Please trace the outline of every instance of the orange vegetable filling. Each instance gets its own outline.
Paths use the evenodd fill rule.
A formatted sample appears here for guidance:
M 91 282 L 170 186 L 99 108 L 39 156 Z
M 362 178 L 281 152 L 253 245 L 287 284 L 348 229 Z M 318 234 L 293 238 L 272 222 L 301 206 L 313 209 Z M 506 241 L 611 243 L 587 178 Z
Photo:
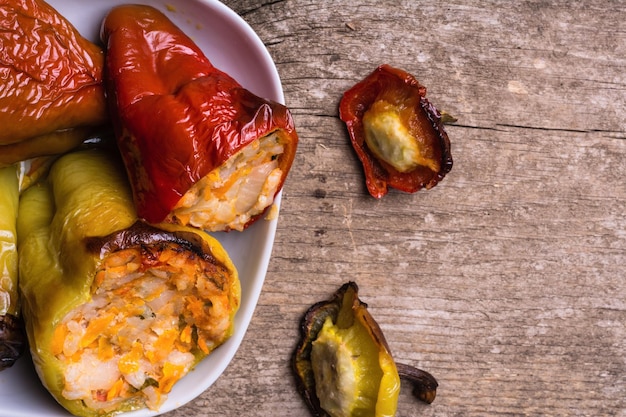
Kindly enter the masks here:
M 232 329 L 232 316 L 237 307 L 229 294 L 232 277 L 225 268 L 202 258 L 194 252 L 173 243 L 160 243 L 155 245 L 124 249 L 110 254 L 103 261 L 94 281 L 92 299 L 69 313 L 55 329 L 51 347 L 53 353 L 65 366 L 63 396 L 69 399 L 81 399 L 91 407 L 105 410 L 131 398 L 136 399 L 153 409 L 158 408 L 175 383 L 195 365 L 198 359 L 208 353 L 230 336 Z
M 261 213 L 274 202 L 274 197 L 280 186 L 283 175 L 277 159 L 285 150 L 280 135 L 274 133 L 256 140 L 234 155 L 221 166 L 215 169 L 195 184 L 179 201 L 169 217 L 169 221 L 180 224 L 189 225 L 211 231 L 232 230 L 243 230 L 251 218 Z

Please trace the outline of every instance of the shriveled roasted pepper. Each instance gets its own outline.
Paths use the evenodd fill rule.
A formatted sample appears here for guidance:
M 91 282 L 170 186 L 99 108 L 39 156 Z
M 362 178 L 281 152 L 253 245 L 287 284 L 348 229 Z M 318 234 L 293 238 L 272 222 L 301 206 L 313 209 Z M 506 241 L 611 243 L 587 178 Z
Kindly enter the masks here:
M 81 416 L 103 416 L 145 407 L 157 410 L 175 383 L 203 358 L 232 335 L 234 315 L 240 304 L 240 286 L 236 269 L 220 244 L 205 232 L 189 227 L 167 224 L 152 226 L 138 220 L 133 204 L 131 191 L 121 162 L 100 148 L 73 152 L 63 156 L 54 163 L 46 180 L 31 187 L 24 192 L 20 201 L 18 223 L 19 271 L 25 326 L 35 367 L 43 383 L 57 401 L 73 414 Z
M 0 215 L 0 371 L 13 365 L 25 349 L 25 340 L 22 329 L 18 289 L 18 261 L 16 227 L 18 213 L 19 191 L 18 173 L 15 166 L 0 168 Z
M 363 80 L 344 93 L 339 106 L 340 117 L 346 124 L 352 144 L 364 168 L 367 188 L 372 197 L 381 198 L 387 194 L 389 187 L 412 193 L 424 188 L 429 189 L 435 186 L 451 169 L 453 164 L 449 139 L 441 121 L 441 114 L 426 98 L 426 89 L 411 74 L 388 65 L 381 65 Z
M 301 337 L 293 356 L 292 365 L 296 375 L 297 387 L 315 417 L 395 417 L 400 387 L 400 378 L 405 378 L 415 385 L 413 392 L 421 401 L 431 403 L 436 396 L 437 381 L 429 373 L 408 365 L 395 363 L 381 329 L 368 311 L 367 305 L 358 298 L 358 286 L 352 281 L 341 286 L 331 299 L 317 303 L 308 309 L 301 322 Z
M 62 153 L 79 145 L 91 132 L 92 127 L 104 124 L 108 119 L 102 76 L 104 57 L 101 48 L 82 37 L 72 25 L 52 7 L 42 0 L 1 0 L 0 8 L 0 105 L 0 166 L 9 165 L 15 162 L 36 156 Z
M 7 167 L 0 168 L 0 229 L 0 370 L 10 367 L 21 357 L 26 347 L 26 339 L 23 329 L 20 304 L 20 295 L 18 289 L 18 271 L 17 224 L 19 197 L 21 192 L 29 187 L 46 173 L 53 160 L 53 157 L 40 157 L 27 161 L 23 161 Z
M 101 37 L 107 49 L 106 80 L 118 142 L 131 182 L 139 216 L 152 223 L 164 221 L 195 226 L 208 230 L 243 230 L 263 214 L 281 189 L 294 158 L 298 139 L 290 113 L 284 105 L 254 95 L 225 73 L 214 67 L 195 43 L 158 10 L 149 6 L 128 5 L 113 8 L 104 20 Z

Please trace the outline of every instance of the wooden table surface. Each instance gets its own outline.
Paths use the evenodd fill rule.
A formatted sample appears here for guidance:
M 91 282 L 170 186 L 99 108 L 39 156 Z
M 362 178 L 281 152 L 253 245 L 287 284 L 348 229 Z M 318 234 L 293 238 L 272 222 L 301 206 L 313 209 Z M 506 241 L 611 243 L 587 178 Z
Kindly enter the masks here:
M 397 416 L 626 416 L 626 22 L 626 4 L 619 0 L 506 2 L 461 0 L 448 2 L 396 1 L 225 0 L 258 33 L 275 61 L 301 138 L 298 153 L 285 187 L 273 255 L 257 309 L 238 353 L 221 378 L 196 400 L 165 416 L 171 417 L 218 416 L 309 416 L 295 388 L 289 362 L 298 337 L 298 323 L 305 310 L 316 301 L 327 299 L 342 283 L 352 280 L 360 286 L 360 295 L 383 330 L 396 360 L 431 371 L 440 384 L 435 402 L 428 406 L 413 400 L 407 387 L 402 391 Z M 427 88 L 430 101 L 459 119 L 446 128 L 452 142 L 453 170 L 436 188 L 411 194 L 392 191 L 380 201 L 370 197 L 365 188 L 364 175 L 336 109 L 343 92 L 384 62 L 411 72 Z

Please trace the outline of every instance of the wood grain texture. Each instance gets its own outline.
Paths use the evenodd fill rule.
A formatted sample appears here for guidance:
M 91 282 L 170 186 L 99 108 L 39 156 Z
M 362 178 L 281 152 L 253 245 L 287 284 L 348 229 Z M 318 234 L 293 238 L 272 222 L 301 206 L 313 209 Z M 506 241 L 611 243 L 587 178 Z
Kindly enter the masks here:
M 433 2 L 395 1 L 226 0 L 226 4 L 242 16 L 261 37 L 275 61 L 283 83 L 287 105 L 292 109 L 301 140 L 294 167 L 286 183 L 273 256 L 259 305 L 239 352 L 222 377 L 200 397 L 166 416 L 308 416 L 295 388 L 288 362 L 297 340 L 299 319 L 310 304 L 329 297 L 344 281 L 357 281 L 362 297 L 383 329 L 397 361 L 416 365 L 436 375 L 440 384 L 436 401 L 428 406 L 416 402 L 403 389 L 397 416 L 626 416 L 626 113 L 626 5 L 620 1 Z M 362 169 L 351 147 L 336 109 L 342 93 L 383 62 L 413 73 L 428 88 L 430 101 L 459 119 L 448 127 L 454 161 L 452 172 L 434 189 L 410 195 L 393 191 L 378 202 L 366 193 Z

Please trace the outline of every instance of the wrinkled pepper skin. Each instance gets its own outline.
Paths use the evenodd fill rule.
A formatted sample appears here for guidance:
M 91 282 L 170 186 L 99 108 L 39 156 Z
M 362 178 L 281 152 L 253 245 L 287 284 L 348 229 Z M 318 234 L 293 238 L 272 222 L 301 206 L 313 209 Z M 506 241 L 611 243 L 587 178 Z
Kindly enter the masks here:
M 358 298 L 358 285 L 353 282 L 348 282 L 340 287 L 330 299 L 316 303 L 309 308 L 301 319 L 300 328 L 301 337 L 293 354 L 291 364 L 295 374 L 297 388 L 312 414 L 316 417 L 328 417 L 332 415 L 386 417 L 395 416 L 400 388 L 400 381 L 394 360 L 382 330 L 367 309 L 367 305 Z M 314 346 L 324 328 L 329 320 L 341 329 L 360 328 L 361 332 L 353 334 L 349 343 L 362 347 L 368 344 L 376 352 L 369 359 L 368 369 L 372 373 L 360 374 L 363 380 L 356 383 L 374 388 L 374 392 L 368 393 L 374 397 L 362 402 L 361 396 L 363 391 L 350 401 L 361 403 L 351 410 L 344 410 L 334 413 L 323 408 L 323 404 L 328 401 L 317 396 L 321 389 L 317 385 L 318 378 L 315 374 L 320 364 L 315 364 Z M 320 379 L 331 387 L 343 378 L 343 370 L 338 361 L 330 367 L 335 375 Z M 331 389 L 321 390 L 331 398 L 331 402 L 341 394 Z M 352 353 L 354 357 L 367 355 L 365 349 L 357 354 L 356 349 Z
M 18 214 L 19 192 L 18 172 L 15 167 L 0 168 L 0 219 L 0 371 L 13 365 L 23 352 L 25 347 L 25 340 L 22 329 L 18 288 L 18 262 L 16 224 Z
M 78 147 L 86 140 L 99 131 L 97 127 L 87 126 L 66 129 L 40 135 L 23 141 L 5 145 L 0 145 L 0 167 L 7 166 L 27 160 L 39 158 L 53 157 L 64 153 L 70 150 Z
M 101 48 L 82 37 L 70 23 L 48 4 L 41 0 L 0 0 L 0 86 L 0 166 L 37 156 L 62 153 L 79 145 L 90 132 L 89 127 L 102 125 L 108 120 L 108 116 L 102 76 L 104 57 Z
M 162 222 L 190 187 L 255 139 L 276 131 L 290 140 L 279 162 L 285 174 L 281 180 L 281 186 L 291 166 L 296 151 L 297 137 L 290 112 L 284 105 L 258 97 L 247 90 L 227 74 L 214 67 L 198 46 L 158 10 L 148 6 L 130 5 L 113 8 L 105 18 L 100 35 L 107 51 L 105 76 L 118 142 L 130 179 L 139 216 L 152 223 Z
M 225 251 L 217 241 L 204 232 L 183 226 L 169 225 L 150 226 L 138 220 L 132 199 L 132 194 L 120 160 L 99 148 L 72 152 L 63 156 L 54 163 L 46 180 L 33 185 L 22 194 L 19 207 L 18 232 L 20 287 L 26 331 L 35 368 L 44 385 L 59 403 L 72 413 L 79 416 L 102 416 L 144 407 L 136 402 L 130 401 L 117 404 L 115 410 L 95 411 L 80 400 L 69 400 L 62 395 L 64 380 L 64 364 L 52 353 L 55 330 L 67 313 L 90 300 L 98 284 L 95 275 L 104 257 L 114 251 L 128 247 L 149 245 L 162 242 L 175 242 L 190 248 L 200 256 L 210 257 L 215 263 L 221 265 L 232 274 L 230 289 L 233 304 L 238 306 L 240 291 L 236 270 Z M 197 356 L 197 362 L 206 356 L 200 352 Z
M 388 188 L 394 188 L 406 192 L 412 193 L 424 188 L 429 189 L 435 186 L 451 170 L 453 162 L 450 150 L 450 141 L 443 127 L 440 113 L 426 98 L 426 89 L 410 74 L 403 70 L 382 64 L 364 79 L 345 92 L 340 102 L 339 109 L 340 119 L 345 122 L 352 144 L 364 169 L 367 189 L 372 196 L 379 199 L 388 194 Z M 401 170 L 372 151 L 366 140 L 366 127 L 364 121 L 369 111 L 382 103 L 382 107 L 396 114 L 400 129 L 411 135 L 419 154 L 419 163 L 407 170 Z M 395 125 L 384 127 L 390 130 L 397 130 Z

